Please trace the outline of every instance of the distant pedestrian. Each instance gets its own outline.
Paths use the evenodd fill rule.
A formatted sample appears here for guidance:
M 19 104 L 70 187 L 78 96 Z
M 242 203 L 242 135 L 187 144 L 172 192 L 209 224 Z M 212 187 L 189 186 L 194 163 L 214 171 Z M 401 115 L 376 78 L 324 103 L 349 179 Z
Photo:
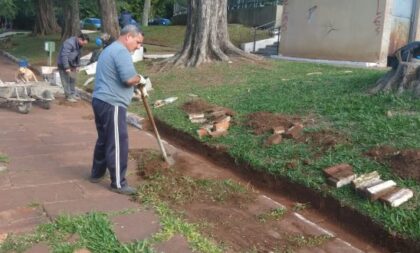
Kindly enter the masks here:
M 77 69 L 80 65 L 80 60 L 82 49 L 89 41 L 89 37 L 85 34 L 82 34 L 76 37 L 71 37 L 65 40 L 59 52 L 57 62 L 58 68 L 66 99 L 70 102 L 74 103 L 81 99 L 77 94 L 75 89 L 77 73 L 78 69 Z
M 120 19 L 119 17 L 121 27 L 124 27 L 130 24 L 131 24 L 131 20 L 133 19 L 132 14 L 126 10 L 123 10 L 120 15 Z
M 111 179 L 111 190 L 126 195 L 134 194 L 136 191 L 128 185 L 125 176 L 127 168 L 128 158 L 128 135 L 126 119 L 127 108 L 130 103 L 133 96 L 135 86 L 139 84 L 145 84 L 146 80 L 142 76 L 137 74 L 130 54 L 142 46 L 143 38 L 143 32 L 137 27 L 133 25 L 128 25 L 123 28 L 118 39 L 103 50 L 99 57 L 96 72 L 92 103 L 98 137 L 95 147 L 90 182 L 95 183 L 99 182 L 105 175 L 108 168 Z

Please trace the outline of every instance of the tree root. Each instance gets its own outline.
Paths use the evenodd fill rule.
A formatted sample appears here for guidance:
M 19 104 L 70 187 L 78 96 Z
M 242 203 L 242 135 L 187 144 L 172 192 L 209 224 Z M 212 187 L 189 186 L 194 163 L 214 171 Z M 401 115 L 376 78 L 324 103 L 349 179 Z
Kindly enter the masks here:
M 371 88 L 369 91 L 370 94 L 376 94 L 380 92 L 390 92 L 392 91 L 396 93 L 396 95 L 400 95 L 406 92 L 410 92 L 416 97 L 420 97 L 420 64 L 413 62 L 400 62 L 397 69 L 392 69 L 381 78 L 377 81 L 375 87 Z

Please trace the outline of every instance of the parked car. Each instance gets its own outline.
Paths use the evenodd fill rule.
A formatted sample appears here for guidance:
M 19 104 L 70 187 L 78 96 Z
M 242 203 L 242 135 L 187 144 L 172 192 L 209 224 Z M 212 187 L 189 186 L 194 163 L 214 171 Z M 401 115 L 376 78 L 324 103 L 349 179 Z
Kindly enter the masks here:
M 129 24 L 137 26 L 139 26 L 138 22 L 134 19 L 132 18 L 131 17 L 130 22 Z M 123 28 L 123 24 L 120 20 L 119 22 L 120 28 Z
M 86 18 L 80 21 L 80 25 L 81 29 L 97 30 L 101 29 L 101 19 L 97 18 Z
M 169 19 L 163 18 L 158 18 L 160 17 L 149 20 L 148 25 L 171 25 L 171 21 Z

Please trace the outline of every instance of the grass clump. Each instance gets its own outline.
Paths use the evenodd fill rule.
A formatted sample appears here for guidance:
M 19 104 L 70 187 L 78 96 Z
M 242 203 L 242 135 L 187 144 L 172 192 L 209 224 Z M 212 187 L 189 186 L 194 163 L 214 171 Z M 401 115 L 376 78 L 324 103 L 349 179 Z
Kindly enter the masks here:
M 306 209 L 310 207 L 310 203 L 301 203 L 297 202 L 293 205 L 292 209 L 293 211 L 298 212 Z
M 128 244 L 121 244 L 117 239 L 112 229 L 107 215 L 100 213 L 90 213 L 82 216 L 61 216 L 51 223 L 40 225 L 33 234 L 21 236 L 9 236 L 0 246 L 0 252 L 23 252 L 35 244 L 42 242 L 48 245 L 52 252 L 66 252 L 71 253 L 78 249 L 87 249 L 93 252 L 101 253 L 106 252 L 132 253 L 137 252 L 142 252 L 147 253 L 152 252 L 149 241 L 141 241 Z M 70 240 L 73 236 L 74 241 Z
M 328 235 L 320 235 L 316 236 L 312 235 L 295 234 L 287 237 L 287 245 L 288 245 L 284 250 L 283 252 L 290 253 L 294 252 L 294 249 L 298 249 L 307 247 L 310 248 L 317 247 L 325 243 L 326 241 L 331 240 L 332 237 Z
M 0 163 L 8 163 L 9 161 L 9 157 L 6 155 L 2 153 L 0 153 Z
M 286 214 L 287 210 L 288 209 L 280 208 L 277 208 L 273 209 L 268 212 L 258 215 L 257 218 L 260 222 L 264 223 L 270 220 L 278 220 L 280 219 Z

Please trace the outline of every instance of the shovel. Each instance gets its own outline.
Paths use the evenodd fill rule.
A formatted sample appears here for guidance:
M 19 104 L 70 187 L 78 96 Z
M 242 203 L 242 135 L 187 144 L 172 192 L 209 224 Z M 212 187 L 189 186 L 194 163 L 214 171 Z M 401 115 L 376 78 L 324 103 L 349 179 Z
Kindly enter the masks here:
M 156 126 L 154 119 L 149 106 L 147 102 L 146 98 L 143 92 L 143 89 L 139 89 L 140 91 L 142 100 L 147 113 L 149 119 L 152 125 L 154 133 L 158 143 L 160 150 L 162 154 L 163 158 L 168 165 L 171 166 L 175 164 L 175 161 L 174 161 L 171 156 L 170 158 L 167 154 L 161 139 Z

